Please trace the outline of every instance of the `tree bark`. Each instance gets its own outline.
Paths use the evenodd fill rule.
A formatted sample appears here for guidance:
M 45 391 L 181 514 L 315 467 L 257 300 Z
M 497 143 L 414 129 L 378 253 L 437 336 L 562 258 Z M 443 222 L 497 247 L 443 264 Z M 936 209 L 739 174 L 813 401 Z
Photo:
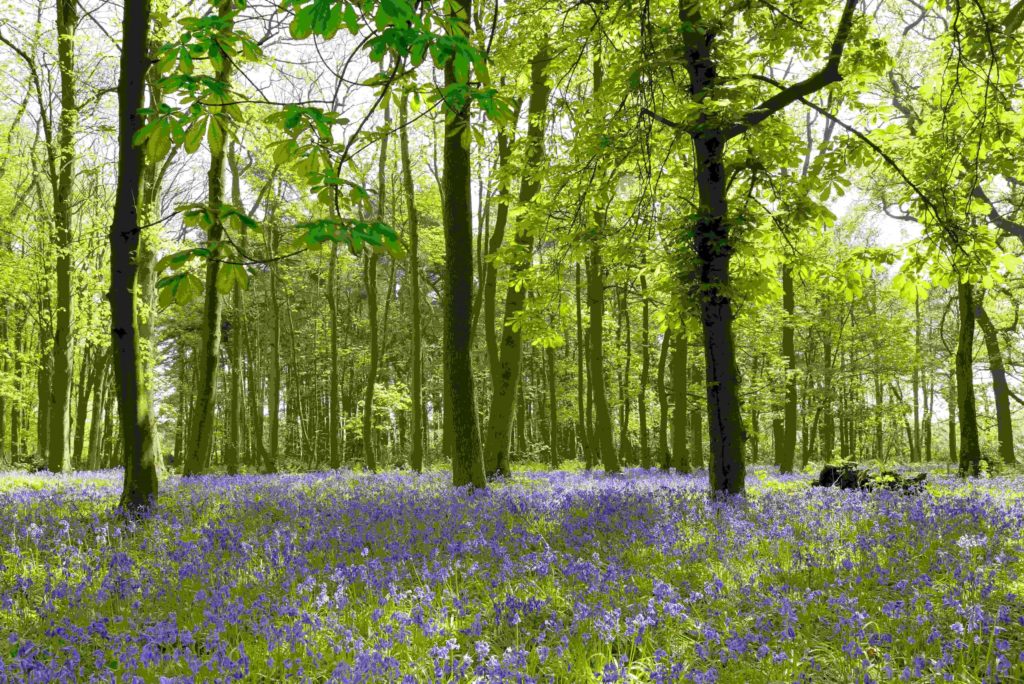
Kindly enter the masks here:
M 74 0 L 57 0 L 58 63 L 60 74 L 60 91 L 61 113 L 56 155 L 56 183 L 54 189 L 54 212 L 56 260 L 56 324 L 53 333 L 53 361 L 49 392 L 47 455 L 47 468 L 53 472 L 68 472 L 71 468 L 70 417 L 71 387 L 73 372 L 73 339 L 74 301 L 72 289 L 72 255 L 73 241 L 72 210 L 75 170 L 75 135 L 78 123 L 78 106 L 76 100 L 76 83 L 79 76 L 75 70 L 75 37 L 78 21 L 78 3 Z
M 744 439 L 733 329 L 734 317 L 730 292 L 730 264 L 732 252 L 727 214 L 727 178 L 724 165 L 725 137 L 722 131 L 709 127 L 705 122 L 691 131 L 699 199 L 699 211 L 693 226 L 694 244 L 698 259 L 699 305 L 703 331 L 711 459 L 709 470 L 710 487 L 713 492 L 743 493 L 745 489 Z M 712 35 L 695 30 L 684 33 L 686 66 L 690 76 L 692 99 L 699 102 L 718 85 L 717 66 L 712 57 Z M 694 6 L 680 0 L 680 18 L 696 26 L 704 22 L 692 15 Z M 683 289 L 690 290 L 689 275 L 681 275 Z
M 577 429 L 585 463 L 590 464 L 591 450 L 585 411 L 587 377 L 585 367 L 585 347 L 582 315 L 581 276 L 580 267 L 578 263 L 574 267 L 575 279 L 576 336 L 577 386 Z
M 797 424 L 797 386 L 794 330 L 793 321 L 795 314 L 795 298 L 792 271 L 790 265 L 784 265 L 782 269 L 783 305 L 786 316 L 782 329 L 782 354 L 786 360 L 787 366 L 785 385 L 784 423 L 782 448 L 780 454 L 780 473 L 793 473 L 796 448 Z
M 673 401 L 672 432 L 672 451 L 674 465 L 678 473 L 687 473 L 691 471 L 688 452 L 687 433 L 688 412 L 687 407 L 687 383 L 688 351 L 687 334 L 684 327 L 680 323 L 680 329 L 673 332 L 674 347 L 671 362 L 672 389 Z
M 605 281 L 599 243 L 595 240 L 592 244 L 587 265 L 587 297 L 590 316 L 589 325 L 590 364 L 591 386 L 593 390 L 593 401 L 596 415 L 594 427 L 605 471 L 609 473 L 619 473 L 620 468 L 613 438 L 611 415 L 609 409 L 604 372 L 603 331 Z M 599 225 L 603 226 L 604 218 L 603 214 L 599 217 Z
M 637 394 L 640 434 L 640 464 L 642 468 L 647 469 L 651 468 L 651 458 L 649 440 L 647 414 L 647 391 L 650 381 L 650 328 L 649 303 L 646 276 L 641 274 L 640 280 L 643 302 L 641 352 L 641 364 L 640 386 Z
M 377 459 L 375 451 L 375 420 L 374 401 L 375 389 L 380 363 L 381 349 L 378 318 L 377 285 L 377 269 L 379 258 L 377 253 L 370 251 L 366 257 L 366 267 L 364 280 L 367 302 L 369 337 L 369 363 L 365 388 L 362 430 L 362 439 L 364 462 L 367 469 L 373 473 L 377 468 Z M 391 122 L 390 107 L 387 103 L 384 108 L 384 118 L 385 134 L 381 139 L 378 164 L 377 193 L 377 206 L 376 219 L 384 223 L 387 185 L 386 173 L 389 132 Z
M 217 288 L 217 278 L 222 264 L 216 259 L 208 259 L 206 266 L 204 309 L 201 348 L 199 359 L 199 380 L 195 390 L 195 399 L 185 452 L 183 475 L 195 475 L 201 473 L 210 461 L 215 425 L 215 410 L 217 383 L 219 374 L 222 331 L 222 315 L 223 303 Z M 216 253 L 225 233 L 220 218 L 220 209 L 224 199 L 224 175 L 226 155 L 223 147 L 211 153 L 208 175 L 208 194 L 207 209 L 214 219 L 206 237 Z M 224 59 L 221 68 L 217 69 L 214 78 L 226 90 L 230 83 L 232 59 Z M 224 2 L 219 6 L 218 15 L 221 20 L 232 25 L 233 7 L 232 2 Z
M 1004 361 L 1000 346 L 997 332 L 983 305 L 983 295 L 978 295 L 974 313 L 982 332 L 986 348 L 992 380 L 1000 458 L 1003 464 L 1012 466 L 1016 463 L 1014 449 L 1012 421 L 1009 392 Z
M 119 154 L 117 186 L 113 219 L 109 236 L 111 252 L 110 270 L 111 339 L 117 388 L 121 444 L 124 461 L 124 481 L 120 505 L 127 509 L 141 509 L 153 503 L 158 493 L 157 458 L 158 445 L 154 421 L 151 416 L 152 405 L 147 399 L 144 359 L 147 350 L 139 351 L 144 342 L 140 333 L 141 316 L 147 314 L 140 305 L 139 268 L 139 246 L 142 229 L 139 213 L 139 199 L 142 194 L 144 159 L 142 150 L 131 141 L 143 123 L 138 112 L 143 103 L 148 65 L 147 54 L 150 13 L 150 0 L 126 0 L 123 11 L 122 30 L 123 38 L 118 89 L 119 113 Z
M 423 467 L 424 443 L 422 383 L 421 317 L 420 304 L 421 296 L 419 280 L 419 248 L 418 217 L 408 134 L 408 95 L 404 94 L 400 101 L 400 146 L 403 184 L 407 207 L 407 220 L 409 240 L 409 267 L 411 314 L 410 366 L 411 422 L 411 441 L 410 466 L 414 472 L 421 472 Z
M 231 324 L 229 328 L 229 348 L 228 352 L 230 369 L 228 419 L 228 434 L 223 448 L 226 470 L 229 475 L 236 475 L 239 470 L 241 435 L 242 400 L 241 393 L 242 370 L 241 365 L 242 336 L 244 312 L 242 290 L 236 284 L 232 289 Z M 234 206 L 241 210 L 242 204 L 240 183 L 241 179 L 233 141 L 229 148 L 229 156 L 227 160 L 231 174 L 231 199 Z M 243 240 L 247 229 L 242 225 Z
M 973 384 L 973 341 L 975 329 L 975 311 L 973 297 L 973 286 L 969 283 L 958 283 L 959 322 L 958 344 L 956 351 L 957 407 L 959 415 L 960 433 L 959 474 L 963 477 L 980 475 L 981 467 L 981 456 L 977 422 L 976 402 Z
M 520 281 L 531 266 L 533 251 L 533 236 L 522 221 L 517 221 L 515 238 L 516 254 L 511 266 L 510 283 L 506 293 L 505 309 L 500 338 L 500 349 L 497 375 L 493 376 L 493 390 L 487 424 L 484 449 L 485 474 L 490 478 L 499 473 L 508 477 L 511 473 L 508 455 L 513 409 L 519 388 L 522 351 L 522 333 L 517 319 L 523 311 L 528 294 L 526 286 Z M 525 155 L 526 165 L 519 192 L 519 206 L 528 206 L 539 191 L 541 186 L 537 170 L 544 156 L 544 138 L 547 108 L 550 89 L 546 81 L 545 70 L 550 60 L 547 43 L 543 43 L 531 62 L 531 82 Z
M 271 473 L 276 472 L 278 461 L 280 457 L 280 416 L 281 394 L 281 335 L 279 293 L 279 278 L 277 264 L 270 264 L 270 273 L 270 342 L 268 351 L 269 361 L 267 389 L 268 449 L 264 465 L 264 472 Z M 270 227 L 271 236 L 268 242 L 276 252 L 277 241 L 274 227 Z
M 447 386 L 445 414 L 451 430 L 452 464 L 452 481 L 455 486 L 472 485 L 479 488 L 486 487 L 474 393 L 471 328 L 473 277 L 473 260 L 470 141 L 463 142 L 463 133 L 468 133 L 470 124 L 469 101 L 445 102 L 446 112 L 443 151 L 443 220 L 445 239 L 444 346 L 444 363 L 447 369 L 445 381 Z M 452 19 L 459 17 L 466 21 L 471 14 L 471 0 L 454 0 L 449 4 Z M 449 59 L 444 68 L 444 81 L 446 88 L 457 84 L 453 62 Z M 456 26 L 467 26 L 465 21 L 454 22 Z
M 666 330 L 662 337 L 662 342 L 659 356 L 657 384 L 659 403 L 659 445 L 658 464 L 662 470 L 669 470 L 671 463 L 671 453 L 669 447 L 668 433 L 669 415 L 669 394 L 666 379 L 666 369 L 670 346 L 671 334 Z
M 547 370 L 548 398 L 549 441 L 550 451 L 550 464 L 552 468 L 558 468 L 560 464 L 559 435 L 556 364 L 555 348 L 550 346 L 545 349 L 545 354 Z

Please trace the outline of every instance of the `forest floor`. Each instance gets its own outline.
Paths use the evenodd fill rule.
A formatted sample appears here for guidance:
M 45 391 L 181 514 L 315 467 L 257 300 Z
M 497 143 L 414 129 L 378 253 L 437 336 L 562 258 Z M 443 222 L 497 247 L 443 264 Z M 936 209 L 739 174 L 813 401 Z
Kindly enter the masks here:
M 922 496 L 810 488 L 808 475 L 781 477 L 755 467 L 747 501 L 709 501 L 705 474 L 683 476 L 634 470 L 612 478 L 599 473 L 528 473 L 481 493 L 449 488 L 446 475 L 324 473 L 299 475 L 173 478 L 163 484 L 161 505 L 146 522 L 124 522 L 112 513 L 122 476 L 116 471 L 59 476 L 0 475 L 0 681 L 337 681 L 342 682 L 557 681 L 717 682 L 1024 681 L 1024 477 L 1006 477 L 967 483 L 933 474 Z

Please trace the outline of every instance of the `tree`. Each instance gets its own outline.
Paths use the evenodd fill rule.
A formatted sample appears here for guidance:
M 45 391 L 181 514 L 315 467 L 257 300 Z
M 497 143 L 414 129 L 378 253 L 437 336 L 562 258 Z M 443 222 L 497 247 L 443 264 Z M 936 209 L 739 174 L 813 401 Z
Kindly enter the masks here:
M 110 270 L 111 342 L 113 350 L 124 466 L 124 483 L 120 504 L 127 509 L 138 509 L 149 505 L 158 495 L 157 461 L 158 457 L 157 439 L 150 413 L 152 409 L 145 392 L 140 392 L 146 372 L 140 347 L 143 342 L 139 329 L 140 307 L 139 303 L 138 270 L 140 234 L 144 229 L 139 219 L 144 163 L 143 151 L 132 141 L 142 126 L 141 110 L 146 86 L 148 35 L 150 23 L 150 0 L 127 0 L 124 6 L 122 24 L 123 39 L 118 87 L 119 119 L 119 152 L 117 190 L 110 236 Z
M 444 347 L 446 398 L 445 414 L 450 417 L 452 453 L 453 485 L 458 486 L 470 484 L 479 488 L 486 487 L 481 451 L 474 392 L 471 328 L 473 275 L 472 212 L 470 141 L 470 97 L 465 86 L 468 76 L 457 71 L 453 60 L 445 63 L 444 72 L 446 118 L 443 149 L 444 173 L 442 180 L 443 210 L 445 238 Z M 469 18 L 472 14 L 470 0 L 456 0 L 449 3 L 450 11 L 448 18 L 453 36 L 464 37 L 469 33 Z
M 521 282 L 533 259 L 533 238 L 530 227 L 522 220 L 517 220 L 515 242 L 516 254 L 511 264 L 510 283 L 506 293 L 505 309 L 500 338 L 498 372 L 495 377 L 485 435 L 484 450 L 487 475 L 501 474 L 510 477 L 509 450 L 513 412 L 519 387 L 522 350 L 522 323 L 520 319 L 528 294 L 526 286 Z M 550 60 L 546 39 L 531 61 L 530 96 L 528 110 L 528 130 L 524 142 L 526 163 L 518 199 L 519 207 L 527 207 L 541 188 L 538 168 L 544 155 L 544 136 L 550 87 L 545 73 Z M 554 423 L 554 395 L 552 391 L 552 420 Z

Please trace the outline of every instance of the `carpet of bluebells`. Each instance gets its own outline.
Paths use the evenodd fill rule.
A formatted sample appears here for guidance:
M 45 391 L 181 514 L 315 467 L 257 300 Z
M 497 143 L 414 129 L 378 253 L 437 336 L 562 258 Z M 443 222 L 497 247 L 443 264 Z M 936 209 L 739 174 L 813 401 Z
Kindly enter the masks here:
M 113 512 L 121 475 L 116 471 L 65 476 L 0 475 L 0 682 L 97 681 L 138 682 L 244 681 L 375 682 L 1024 682 L 1024 477 L 1002 477 L 970 483 L 933 475 L 923 496 L 811 488 L 807 476 L 780 477 L 755 469 L 746 500 L 710 501 L 705 476 L 633 471 L 612 478 L 599 473 L 530 473 L 482 492 L 451 489 L 445 475 L 325 473 L 300 475 L 174 478 L 163 484 L 161 504 L 146 521 L 126 521 Z

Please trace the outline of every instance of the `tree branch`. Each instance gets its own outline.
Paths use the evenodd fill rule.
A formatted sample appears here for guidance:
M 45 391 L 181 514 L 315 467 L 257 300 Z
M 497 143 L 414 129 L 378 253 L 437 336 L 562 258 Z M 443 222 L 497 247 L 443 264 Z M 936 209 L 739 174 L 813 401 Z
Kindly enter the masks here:
M 990 222 L 998 228 L 1008 234 L 1024 242 L 1024 226 L 1010 219 L 1005 217 L 997 211 L 992 201 L 980 186 L 975 186 L 972 192 L 972 196 L 983 201 L 989 205 L 990 210 L 987 217 Z
M 830 84 L 841 81 L 842 77 L 839 68 L 843 53 L 851 30 L 854 14 L 858 0 L 846 0 L 844 7 L 826 63 L 821 69 L 803 80 L 783 88 L 776 94 L 742 116 L 741 120 L 726 131 L 725 137 L 729 139 L 738 136 L 789 105 L 818 91 Z

